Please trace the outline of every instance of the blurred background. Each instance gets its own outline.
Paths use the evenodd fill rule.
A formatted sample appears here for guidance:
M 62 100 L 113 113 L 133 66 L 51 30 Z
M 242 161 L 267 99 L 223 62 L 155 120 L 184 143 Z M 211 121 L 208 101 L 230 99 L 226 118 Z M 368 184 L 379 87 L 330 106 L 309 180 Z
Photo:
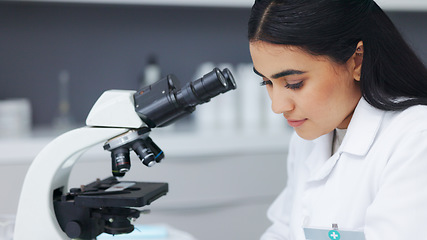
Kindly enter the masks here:
M 286 184 L 286 149 L 291 131 L 282 120 L 270 112 L 268 98 L 258 85 L 259 79 L 253 74 L 246 36 L 246 27 L 252 0 L 210 2 L 200 1 L 91 0 L 51 1 L 0 1 L 0 152 L 1 181 L 7 185 L 1 199 L 0 214 L 8 219 L 16 213 L 20 188 L 30 163 L 39 151 L 58 134 L 73 128 L 83 126 L 87 115 L 96 100 L 105 90 L 114 89 L 136 90 L 146 84 L 172 73 L 183 83 L 199 78 L 216 67 L 232 69 L 239 88 L 199 107 L 193 115 L 166 128 L 153 130 L 152 137 L 165 152 L 167 157 L 163 164 L 151 169 L 143 168 L 136 157 L 128 178 L 139 181 L 165 181 L 170 183 L 170 194 L 152 205 L 153 213 L 138 219 L 142 223 L 165 223 L 192 234 L 196 239 L 258 239 L 268 224 L 265 213 L 269 205 Z M 427 2 L 414 0 L 402 2 L 384 0 L 382 5 L 408 42 L 423 61 L 427 63 Z M 101 146 L 87 153 L 76 166 L 69 185 L 79 186 L 110 174 L 109 152 L 103 152 Z

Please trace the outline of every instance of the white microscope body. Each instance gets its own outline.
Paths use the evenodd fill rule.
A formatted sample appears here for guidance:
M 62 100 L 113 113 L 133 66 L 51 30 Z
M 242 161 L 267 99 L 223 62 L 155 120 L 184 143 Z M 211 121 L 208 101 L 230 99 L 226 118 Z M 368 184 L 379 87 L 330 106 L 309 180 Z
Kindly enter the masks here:
M 87 127 L 79 128 L 65 133 L 54 140 L 45 147 L 33 161 L 26 175 L 22 189 L 17 212 L 14 235 L 14 240 L 27 240 L 31 239 L 44 240 L 51 240 L 70 239 L 61 229 L 56 218 L 53 205 L 53 193 L 55 189 L 68 189 L 68 182 L 71 171 L 74 165 L 83 153 L 93 146 L 106 141 L 131 129 L 136 129 L 145 126 L 145 125 L 135 111 L 132 97 L 135 91 L 131 91 L 111 90 L 104 93 L 96 103 L 92 109 L 86 121 Z
M 228 69 L 220 70 L 216 68 L 201 78 L 186 84 L 183 88 L 179 88 L 179 82 L 173 75 L 169 75 L 155 83 L 138 91 L 111 90 L 106 92 L 100 97 L 91 110 L 86 121 L 87 126 L 67 132 L 52 141 L 39 153 L 32 163 L 25 178 L 20 197 L 16 219 L 14 235 L 14 240 L 26 240 L 33 239 L 42 240 L 81 239 L 95 239 L 98 234 L 103 231 L 112 234 L 118 234 L 115 230 L 119 229 L 120 233 L 128 233 L 133 230 L 133 226 L 122 232 L 123 226 L 109 225 L 112 218 L 103 219 L 106 210 L 108 218 L 111 213 L 126 222 L 129 215 L 121 215 L 125 209 L 147 205 L 167 192 L 167 183 L 159 183 L 160 187 L 154 183 L 147 183 L 135 182 L 135 187 L 125 196 L 116 193 L 112 197 L 101 190 L 68 192 L 68 181 L 72 168 L 83 153 L 93 146 L 105 142 L 104 149 L 112 152 L 113 176 L 122 176 L 130 169 L 129 150 L 134 150 L 145 165 L 151 166 L 163 158 L 163 153 L 148 136 L 150 128 L 166 126 L 183 116 L 194 111 L 196 105 L 206 103 L 212 98 L 220 94 L 236 88 L 234 78 Z M 90 213 L 77 220 L 68 218 L 81 210 L 90 209 Z M 85 220 L 90 217 L 90 222 L 80 222 L 81 219 Z M 92 214 L 101 215 L 94 220 Z M 139 217 L 139 213 L 132 212 L 133 216 Z M 127 196 L 137 195 L 133 198 Z

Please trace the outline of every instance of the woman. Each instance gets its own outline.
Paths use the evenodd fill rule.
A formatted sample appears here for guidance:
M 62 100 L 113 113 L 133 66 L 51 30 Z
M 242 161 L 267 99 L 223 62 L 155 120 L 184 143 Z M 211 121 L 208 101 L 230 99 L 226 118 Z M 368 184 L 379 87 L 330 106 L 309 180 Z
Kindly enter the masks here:
M 427 235 L 427 107 L 427 69 L 404 41 L 390 20 L 373 0 L 257 0 L 252 8 L 248 32 L 250 50 L 255 72 L 263 78 L 261 85 L 265 86 L 272 101 L 273 111 L 284 116 L 296 132 L 291 140 L 288 159 L 288 179 L 286 187 L 269 209 L 268 215 L 273 224 L 262 236 L 262 240 L 281 239 L 364 239 L 370 240 L 411 239 L 424 239 Z

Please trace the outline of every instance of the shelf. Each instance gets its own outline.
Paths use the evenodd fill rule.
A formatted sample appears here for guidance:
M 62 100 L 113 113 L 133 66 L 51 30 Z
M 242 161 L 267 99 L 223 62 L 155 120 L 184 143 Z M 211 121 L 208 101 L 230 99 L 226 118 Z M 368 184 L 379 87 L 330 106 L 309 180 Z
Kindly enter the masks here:
M 406 1 L 396 0 L 376 0 L 375 2 L 386 11 L 427 11 L 427 1 L 425 0 L 410 0 Z
M 207 7 L 226 7 L 249 8 L 254 4 L 254 0 L 234 0 L 232 1 L 226 0 L 208 1 L 200 0 L 16 0 L 14 1 L 35 2 L 79 3 L 111 4 L 134 5 L 146 5 L 169 6 L 184 6 Z M 375 0 L 384 10 L 391 11 L 427 11 L 427 0 L 410 0 L 406 1 L 396 0 Z
M 253 2 L 252 0 L 235 0 L 231 1 L 227 0 L 207 1 L 203 0 L 16 0 L 14 1 L 33 2 L 54 2 L 61 3 L 59 2 L 66 3 L 84 3 L 107 4 L 135 5 L 146 5 L 169 6 L 183 6 L 206 7 L 232 7 L 247 8 L 252 6 Z
M 169 131 L 154 131 L 149 135 L 155 142 L 165 153 L 170 158 L 190 160 L 206 158 L 219 158 L 238 155 L 241 156 L 286 153 L 289 140 L 291 134 L 291 130 L 281 133 L 282 134 L 261 132 L 247 133 L 240 133 L 236 132 L 232 133 L 217 133 L 213 132 L 207 133 L 188 133 Z M 43 148 L 56 137 L 44 134 L 43 136 L 30 137 L 11 139 L 0 139 L 0 164 L 29 164 Z M 90 148 L 84 155 L 95 161 L 107 156 L 101 145 Z

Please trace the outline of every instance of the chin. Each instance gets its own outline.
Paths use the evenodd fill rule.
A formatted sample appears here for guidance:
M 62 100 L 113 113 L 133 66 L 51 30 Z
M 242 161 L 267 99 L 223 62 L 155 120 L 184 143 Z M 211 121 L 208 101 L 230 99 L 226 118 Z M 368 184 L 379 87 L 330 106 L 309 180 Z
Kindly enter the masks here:
M 324 135 L 324 134 L 313 132 L 315 131 L 303 131 L 296 129 L 295 130 L 295 131 L 299 137 L 300 137 L 306 140 L 313 140 L 323 135 Z

